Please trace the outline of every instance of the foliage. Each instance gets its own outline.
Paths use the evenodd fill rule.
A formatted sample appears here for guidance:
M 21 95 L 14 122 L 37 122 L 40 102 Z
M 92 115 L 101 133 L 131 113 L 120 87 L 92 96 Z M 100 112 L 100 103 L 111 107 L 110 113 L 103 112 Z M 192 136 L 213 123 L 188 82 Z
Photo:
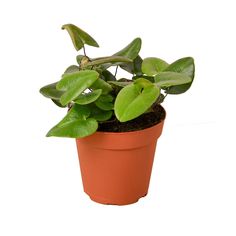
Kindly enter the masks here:
M 62 28 L 68 32 L 74 46 L 77 51 L 83 49 L 84 55 L 77 55 L 76 60 L 78 64 L 69 66 L 62 75 L 61 80 L 45 86 L 40 89 L 40 93 L 54 102 L 58 107 L 68 107 L 69 110 L 63 119 L 46 134 L 50 136 L 80 138 L 88 136 L 96 132 L 100 122 L 106 122 L 112 119 L 117 119 L 121 122 L 126 122 L 136 118 L 144 113 L 149 111 L 153 104 L 163 102 L 167 94 L 180 94 L 186 92 L 190 87 L 193 81 L 195 68 L 193 58 L 189 57 L 182 58 L 170 64 L 160 58 L 150 57 L 142 59 L 139 54 L 141 47 L 141 39 L 137 38 L 132 41 L 128 45 L 118 52 L 106 57 L 93 58 L 86 56 L 85 45 L 99 47 L 98 43 L 87 33 L 77 26 L 70 24 L 66 24 Z M 117 75 L 110 72 L 109 67 L 121 68 L 131 73 L 131 79 L 117 79 Z

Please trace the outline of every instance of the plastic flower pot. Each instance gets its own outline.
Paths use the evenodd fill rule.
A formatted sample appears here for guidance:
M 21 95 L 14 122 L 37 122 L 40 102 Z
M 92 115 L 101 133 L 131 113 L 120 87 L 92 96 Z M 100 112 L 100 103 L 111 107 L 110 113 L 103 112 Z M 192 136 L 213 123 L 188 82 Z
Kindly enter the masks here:
M 131 204 L 137 202 L 142 197 L 147 196 L 157 140 L 161 136 L 164 120 L 161 121 L 161 122 L 149 128 L 137 131 L 119 133 L 105 132 L 97 132 L 90 136 L 84 138 L 76 139 L 82 178 L 84 190 L 93 201 L 104 204 L 123 205 Z

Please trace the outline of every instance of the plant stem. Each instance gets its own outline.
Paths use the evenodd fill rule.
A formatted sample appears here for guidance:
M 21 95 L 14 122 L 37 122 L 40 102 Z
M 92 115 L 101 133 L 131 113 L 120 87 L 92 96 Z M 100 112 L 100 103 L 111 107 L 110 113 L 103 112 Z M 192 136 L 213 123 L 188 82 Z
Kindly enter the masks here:
M 83 48 L 84 56 L 86 56 L 87 57 L 84 45 Z
M 165 99 L 168 94 L 168 92 L 169 88 L 167 88 L 165 92 L 164 98 L 163 101 Z
M 68 108 L 68 110 L 69 112 L 72 107 L 74 105 L 71 103 L 70 102 L 67 106 Z
M 118 66 L 116 66 L 115 75 L 114 76 L 116 77 L 118 69 Z

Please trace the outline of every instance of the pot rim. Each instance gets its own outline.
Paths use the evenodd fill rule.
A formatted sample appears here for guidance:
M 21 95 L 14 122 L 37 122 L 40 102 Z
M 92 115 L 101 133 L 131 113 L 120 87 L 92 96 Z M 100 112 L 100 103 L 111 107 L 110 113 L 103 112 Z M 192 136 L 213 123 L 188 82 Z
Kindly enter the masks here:
M 115 135 L 126 135 L 128 133 L 133 133 L 145 131 L 159 125 L 165 121 L 166 117 L 166 111 L 163 106 L 162 107 L 159 103 L 159 106 L 161 106 L 164 112 L 164 118 L 162 119 L 157 123 L 149 127 L 143 129 L 130 131 L 122 132 L 115 132 L 101 131 L 97 131 L 94 133 L 96 133 L 107 135 L 109 134 L 112 135 L 110 134 Z

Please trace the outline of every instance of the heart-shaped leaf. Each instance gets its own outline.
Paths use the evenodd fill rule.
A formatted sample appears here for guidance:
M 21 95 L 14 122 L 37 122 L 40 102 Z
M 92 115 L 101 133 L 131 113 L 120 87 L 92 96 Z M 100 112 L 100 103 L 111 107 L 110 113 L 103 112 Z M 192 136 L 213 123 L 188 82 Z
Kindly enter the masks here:
M 71 122 L 59 127 L 56 126 L 54 127 L 48 132 L 47 137 L 53 136 L 60 137 L 79 138 L 85 137 L 90 135 L 96 132 L 98 125 L 97 121 L 93 118 L 89 118 L 86 120 L 78 120 Z
M 77 72 L 63 75 L 61 80 L 58 83 L 56 87 L 60 90 L 64 90 L 65 92 L 61 97 L 60 101 L 62 105 L 66 105 L 74 99 L 78 97 L 83 91 L 89 87 L 98 79 L 99 75 L 96 71 L 90 70 L 84 70 Z
M 105 95 L 101 95 L 95 102 L 96 106 L 101 109 L 107 111 L 112 110 L 114 108 L 114 104 L 112 102 L 114 98 L 109 94 Z
M 84 106 L 76 104 L 74 104 L 71 108 L 67 114 L 56 126 L 62 126 L 68 123 L 72 122 L 76 120 L 83 120 L 87 119 L 90 115 L 91 111 L 89 107 L 88 106 Z
M 47 133 L 47 137 L 54 136 L 60 137 L 81 138 L 90 135 L 96 131 L 98 127 L 97 121 L 93 118 L 88 118 L 90 114 L 90 108 L 86 106 L 82 106 L 75 104 L 73 106 L 64 118 L 55 126 Z
M 166 71 L 170 71 L 174 72 L 183 73 L 187 75 L 191 78 L 193 79 L 194 77 L 194 59 L 191 57 L 184 57 L 186 58 L 182 58 L 170 64 L 165 70 Z
M 142 114 L 151 107 L 151 105 L 155 102 L 158 97 L 160 93 L 160 89 L 150 82 L 151 81 L 146 80 L 144 84 L 143 78 L 140 82 L 134 83 L 123 88 L 119 93 L 115 101 L 115 107 L 114 105 L 115 114 L 117 118 L 120 122 L 125 122 L 133 119 L 141 115 Z
M 161 59 L 153 57 L 147 57 L 149 58 L 145 58 L 142 63 L 142 72 L 147 75 L 150 76 L 156 75 L 157 73 L 162 71 L 166 69 L 167 68 L 169 64 Z
M 156 85 L 162 88 L 168 88 L 172 86 L 186 84 L 192 81 L 192 79 L 188 76 L 186 74 L 174 72 L 160 72 L 156 74 L 154 78 L 155 82 Z
M 56 82 L 45 86 L 40 89 L 40 93 L 44 96 L 48 98 L 55 99 L 55 100 L 59 100 L 64 93 L 63 91 L 60 91 L 56 89 L 56 86 L 58 82 Z
M 112 91 L 112 88 L 110 84 L 99 78 L 96 82 L 92 84 L 93 85 L 89 87 L 94 90 L 98 89 L 102 89 L 102 94 L 107 94 Z
M 113 55 L 116 56 L 121 56 L 126 57 L 132 60 L 136 58 L 138 55 L 140 51 L 142 42 L 140 38 L 135 38 L 131 43 L 124 48 L 118 52 Z
M 179 85 L 171 87 L 166 91 L 166 93 L 171 94 L 180 94 L 185 92 L 190 88 L 194 78 L 195 70 L 194 59 L 190 57 L 186 57 L 181 59 L 180 59 L 169 65 L 165 70 L 165 71 L 169 71 L 183 73 L 190 77 L 191 78 L 191 82 L 187 84 Z
M 97 89 L 99 90 L 95 90 L 91 92 L 79 95 L 77 99 L 73 101 L 77 104 L 83 105 L 91 103 L 97 100 L 102 93 L 102 89 Z
M 74 46 L 77 51 L 81 49 L 84 45 L 85 44 L 96 47 L 99 47 L 98 43 L 87 33 L 78 27 L 72 24 L 67 24 L 62 26 L 62 29 L 66 29 L 68 32 L 70 36 Z

